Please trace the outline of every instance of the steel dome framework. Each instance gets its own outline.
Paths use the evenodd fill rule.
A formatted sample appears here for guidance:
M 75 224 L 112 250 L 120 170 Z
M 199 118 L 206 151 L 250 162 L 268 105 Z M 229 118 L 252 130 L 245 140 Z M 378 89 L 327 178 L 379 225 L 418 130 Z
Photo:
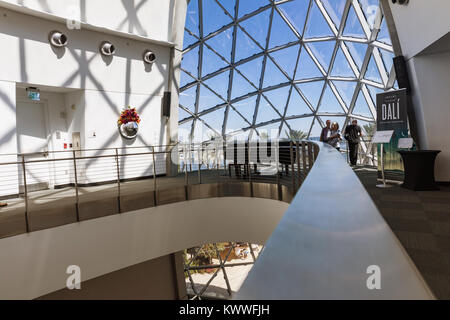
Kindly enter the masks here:
M 180 140 L 206 141 L 216 136 L 228 137 L 238 135 L 246 139 L 255 139 L 266 130 L 277 130 L 280 136 L 285 136 L 292 130 L 301 130 L 311 137 L 317 137 L 326 119 L 338 122 L 342 128 L 352 118 L 358 119 L 362 124 L 374 123 L 376 118 L 376 94 L 394 88 L 396 84 L 395 72 L 392 64 L 393 50 L 383 13 L 378 0 L 191 0 L 188 6 L 181 71 L 179 122 Z

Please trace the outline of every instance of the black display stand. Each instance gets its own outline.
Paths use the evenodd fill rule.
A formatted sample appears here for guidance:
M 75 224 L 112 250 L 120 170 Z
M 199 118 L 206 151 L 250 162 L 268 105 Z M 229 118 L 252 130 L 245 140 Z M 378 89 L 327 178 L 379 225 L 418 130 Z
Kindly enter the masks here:
M 436 183 L 434 174 L 435 160 L 437 156 L 441 151 L 435 150 L 422 150 L 418 151 L 397 151 L 402 156 L 405 170 L 405 178 L 402 187 L 416 191 L 427 191 L 440 190 Z

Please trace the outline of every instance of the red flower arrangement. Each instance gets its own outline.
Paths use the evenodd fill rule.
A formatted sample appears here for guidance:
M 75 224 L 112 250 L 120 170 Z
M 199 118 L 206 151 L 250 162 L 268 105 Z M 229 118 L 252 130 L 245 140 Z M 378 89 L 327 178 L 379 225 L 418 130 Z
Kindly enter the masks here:
M 120 117 L 118 121 L 118 125 L 121 125 L 126 124 L 130 122 L 135 122 L 139 124 L 141 120 L 136 110 L 136 108 L 131 108 L 129 105 L 128 107 L 124 109 L 121 113 Z

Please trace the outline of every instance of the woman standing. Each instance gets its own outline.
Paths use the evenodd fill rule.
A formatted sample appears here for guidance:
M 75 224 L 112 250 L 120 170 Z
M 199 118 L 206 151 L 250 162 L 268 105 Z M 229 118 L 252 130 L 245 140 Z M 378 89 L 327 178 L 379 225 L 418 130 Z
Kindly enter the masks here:
M 330 137 L 325 141 L 329 144 L 335 148 L 339 151 L 340 151 L 340 141 L 342 140 L 339 128 L 339 124 L 337 122 L 333 122 L 331 128 L 331 132 Z

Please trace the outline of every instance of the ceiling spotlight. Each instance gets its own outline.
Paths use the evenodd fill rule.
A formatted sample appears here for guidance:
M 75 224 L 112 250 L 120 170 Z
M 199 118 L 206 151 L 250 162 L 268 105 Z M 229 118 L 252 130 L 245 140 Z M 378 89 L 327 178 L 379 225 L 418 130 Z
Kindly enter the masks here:
M 145 63 L 149 64 L 153 64 L 156 60 L 156 56 L 155 53 L 150 50 L 146 50 L 143 55 L 143 59 Z
M 100 48 L 99 49 L 101 54 L 105 56 L 112 56 L 115 54 L 116 50 L 115 46 L 111 43 L 109 41 L 105 41 L 100 44 Z
M 59 48 L 64 47 L 67 45 L 68 41 L 68 39 L 66 35 L 59 31 L 53 31 L 49 33 L 49 41 L 52 46 Z

